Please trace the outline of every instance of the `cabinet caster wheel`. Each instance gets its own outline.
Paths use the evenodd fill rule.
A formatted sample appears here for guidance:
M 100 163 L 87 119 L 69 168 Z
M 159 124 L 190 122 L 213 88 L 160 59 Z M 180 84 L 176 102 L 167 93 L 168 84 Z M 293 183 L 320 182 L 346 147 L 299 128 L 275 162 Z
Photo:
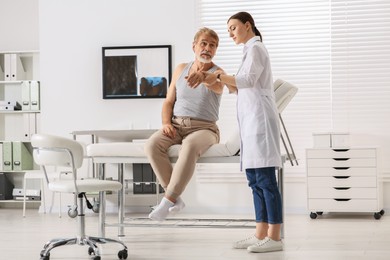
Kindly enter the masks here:
M 383 209 L 379 212 L 382 216 L 383 216 L 385 212 Z
M 128 255 L 128 253 L 126 249 L 119 251 L 118 254 L 118 258 L 121 259 L 127 259 Z
M 312 219 L 316 219 L 317 218 L 317 214 L 313 212 L 310 213 L 310 218 Z
M 96 256 L 91 259 L 95 260 L 101 260 L 101 257 L 100 256 Z
M 379 213 L 381 212 L 376 212 L 378 213 L 374 213 L 374 217 L 377 221 L 378 220 L 381 218 L 382 214 Z
M 323 212 L 316 212 L 316 214 L 321 216 L 322 214 L 323 216 Z

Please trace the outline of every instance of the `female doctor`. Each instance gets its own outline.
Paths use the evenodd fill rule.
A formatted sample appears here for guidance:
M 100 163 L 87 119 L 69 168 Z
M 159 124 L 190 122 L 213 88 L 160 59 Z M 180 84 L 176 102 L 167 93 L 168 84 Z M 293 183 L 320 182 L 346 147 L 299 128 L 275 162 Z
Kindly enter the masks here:
M 234 243 L 233 247 L 239 249 L 246 249 L 251 252 L 267 252 L 284 250 L 280 235 L 282 221 L 282 205 L 281 196 L 278 189 L 275 173 L 276 167 L 281 167 L 281 161 L 279 140 L 280 136 L 278 112 L 276 106 L 274 97 L 272 72 L 268 53 L 262 41 L 262 36 L 256 27 L 252 16 L 246 12 L 239 12 L 228 19 L 228 31 L 230 36 L 236 44 L 244 44 L 243 53 L 243 60 L 238 72 L 235 76 L 218 73 L 196 73 L 189 75 L 187 81 L 189 86 L 194 87 L 203 82 L 208 84 L 219 81 L 225 84 L 231 92 L 237 93 L 237 113 L 240 130 L 241 142 L 241 169 L 245 169 L 249 187 L 252 189 L 256 220 L 256 230 L 254 235 Z

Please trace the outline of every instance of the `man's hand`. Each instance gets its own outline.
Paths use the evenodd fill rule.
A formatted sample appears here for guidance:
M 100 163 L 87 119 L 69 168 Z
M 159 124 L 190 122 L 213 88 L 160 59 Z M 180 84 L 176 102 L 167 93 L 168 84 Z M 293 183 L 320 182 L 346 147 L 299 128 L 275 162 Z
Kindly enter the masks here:
M 185 78 L 187 81 L 188 86 L 192 88 L 195 88 L 201 84 L 205 79 L 207 75 L 206 76 L 206 72 L 198 71 L 200 72 L 195 72 L 190 75 L 185 77 Z
M 162 131 L 164 135 L 173 139 L 176 135 L 176 129 L 171 125 L 173 124 L 164 124 L 162 127 Z

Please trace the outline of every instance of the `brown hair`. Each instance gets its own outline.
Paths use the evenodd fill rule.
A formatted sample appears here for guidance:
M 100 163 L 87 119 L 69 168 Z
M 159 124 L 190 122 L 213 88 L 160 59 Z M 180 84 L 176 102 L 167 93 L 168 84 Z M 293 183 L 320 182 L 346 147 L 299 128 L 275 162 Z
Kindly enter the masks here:
M 253 18 L 249 13 L 245 12 L 238 12 L 230 17 L 227 22 L 228 22 L 232 19 L 236 19 L 241 21 L 244 25 L 247 21 L 248 22 L 251 24 L 252 30 L 255 34 L 255 35 L 260 36 L 260 40 L 262 41 L 262 36 L 259 30 L 256 28 L 255 23 Z
M 219 38 L 217 33 L 213 30 L 206 27 L 202 27 L 204 28 L 200 28 L 196 34 L 195 33 L 194 39 L 194 43 L 196 43 L 197 42 L 199 37 L 203 34 L 209 35 L 211 37 L 216 40 L 218 47 L 219 42 Z

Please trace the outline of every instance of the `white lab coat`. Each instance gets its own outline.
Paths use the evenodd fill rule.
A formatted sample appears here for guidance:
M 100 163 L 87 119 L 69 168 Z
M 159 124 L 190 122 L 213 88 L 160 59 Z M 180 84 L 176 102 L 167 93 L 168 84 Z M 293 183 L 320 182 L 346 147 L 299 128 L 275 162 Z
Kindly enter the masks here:
M 268 52 L 258 36 L 255 36 L 246 43 L 243 50 L 244 54 L 242 63 L 236 76 L 236 85 L 238 90 L 237 97 L 237 115 L 240 129 L 241 143 L 241 170 L 253 168 L 274 167 L 281 167 L 279 118 L 274 96 L 272 72 Z

